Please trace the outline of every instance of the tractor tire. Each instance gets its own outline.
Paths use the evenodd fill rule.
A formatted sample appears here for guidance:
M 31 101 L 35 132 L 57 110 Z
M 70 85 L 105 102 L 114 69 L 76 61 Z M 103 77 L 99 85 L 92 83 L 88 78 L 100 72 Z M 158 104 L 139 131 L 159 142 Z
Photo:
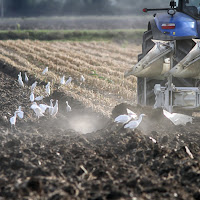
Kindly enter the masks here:
M 151 30 L 147 30 L 149 31 L 144 32 L 143 37 L 142 52 L 143 53 L 138 55 L 138 61 L 139 61 L 154 47 L 154 43 L 152 42 L 153 36 L 153 35 Z M 161 83 L 161 81 L 148 78 L 147 79 L 146 81 L 147 85 L 147 98 L 146 105 L 154 105 L 155 101 L 155 97 L 153 89 L 154 89 L 154 85 L 157 84 Z M 137 77 L 137 104 L 144 106 L 144 78 Z
M 184 58 L 190 51 L 195 45 L 195 42 L 193 40 L 189 39 L 187 40 L 177 40 L 176 43 L 176 51 L 175 53 L 173 62 L 174 66 Z M 195 79 L 187 78 L 189 79 L 179 78 L 173 78 L 173 84 L 177 87 L 197 87 L 197 81 Z

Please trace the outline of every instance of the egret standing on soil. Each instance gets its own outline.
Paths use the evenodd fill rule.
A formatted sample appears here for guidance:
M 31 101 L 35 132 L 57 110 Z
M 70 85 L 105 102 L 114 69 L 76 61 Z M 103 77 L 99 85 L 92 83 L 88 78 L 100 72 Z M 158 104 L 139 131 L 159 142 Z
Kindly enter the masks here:
M 137 118 L 137 114 L 132 111 L 128 109 L 127 110 L 128 115 L 124 114 L 125 115 L 121 115 L 115 118 L 114 122 L 119 123 L 126 124 L 127 123 L 132 119 L 136 119 Z
M 35 101 L 39 101 L 43 100 L 44 97 L 43 96 L 39 96 L 35 98 Z
M 65 83 L 65 75 L 61 78 L 60 83 L 62 85 L 66 84 Z
M 50 115 L 52 115 L 53 107 L 53 101 L 55 100 L 51 99 L 50 101 L 49 114 Z
M 80 78 L 81 84 L 85 82 L 85 78 L 82 74 Z
M 28 83 L 29 79 L 26 72 L 25 73 L 25 82 Z
M 142 114 L 140 115 L 138 120 L 133 120 L 126 124 L 124 127 L 125 128 L 133 129 L 133 130 L 137 128 L 140 124 L 142 122 L 142 118 L 147 115 L 144 114 Z
M 21 107 L 20 105 L 17 111 L 17 114 L 19 118 L 23 119 L 24 115 L 24 113 L 21 109 Z
M 67 81 L 66 80 L 66 85 L 67 85 L 71 84 L 72 78 L 73 77 L 69 77 Z
M 30 99 L 31 102 L 34 102 L 34 94 L 35 93 L 31 92 Z
M 56 103 L 52 110 L 52 117 L 55 117 L 57 115 L 58 111 L 58 100 L 56 100 Z
M 48 71 L 48 67 L 47 67 L 43 70 L 42 75 L 45 75 Z
M 68 103 L 68 101 L 66 101 L 67 106 L 66 109 L 67 112 L 71 112 L 72 109 L 71 108 Z
M 15 126 L 16 122 L 17 115 L 17 111 L 15 111 L 14 116 L 10 118 L 11 128 L 14 126 Z
M 31 88 L 31 92 L 33 92 L 37 85 L 37 81 L 36 81 L 32 84 Z
M 23 87 L 24 87 L 24 84 L 22 79 L 21 72 L 18 74 L 18 81 L 20 86 Z
M 32 108 L 35 113 L 38 119 L 43 116 L 44 116 L 42 109 L 38 106 L 36 102 L 33 102 L 32 106 L 31 104 L 31 110 Z
M 48 82 L 48 83 L 45 87 L 45 91 L 48 97 L 49 95 L 50 97 L 50 82 Z

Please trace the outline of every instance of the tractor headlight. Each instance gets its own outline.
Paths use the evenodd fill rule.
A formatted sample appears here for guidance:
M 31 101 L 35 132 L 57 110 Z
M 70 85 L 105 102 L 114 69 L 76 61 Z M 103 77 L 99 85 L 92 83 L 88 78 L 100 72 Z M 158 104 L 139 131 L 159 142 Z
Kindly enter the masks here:
M 173 16 L 174 14 L 175 16 L 176 10 L 174 9 L 169 9 L 167 12 L 168 14 Z

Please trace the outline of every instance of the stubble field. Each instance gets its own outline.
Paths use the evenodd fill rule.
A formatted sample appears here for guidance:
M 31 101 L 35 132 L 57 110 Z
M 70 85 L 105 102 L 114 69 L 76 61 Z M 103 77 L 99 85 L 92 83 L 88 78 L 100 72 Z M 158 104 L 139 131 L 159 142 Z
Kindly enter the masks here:
M 137 55 L 140 51 L 140 47 L 134 45 L 123 47 L 116 44 L 105 42 L 63 42 L 13 41 L 0 41 L 0 44 L 0 128 L 0 199 L 84 199 L 92 200 L 117 199 L 145 200 L 156 199 L 170 200 L 179 199 L 200 199 L 200 157 L 199 118 L 194 119 L 194 123 L 175 127 L 158 111 L 147 108 L 141 108 L 135 105 L 136 96 L 136 78 L 131 76 L 128 80 L 123 78 L 124 72 L 137 62 Z M 51 82 L 51 95 L 40 102 L 48 104 L 50 99 L 59 100 L 59 111 L 55 119 L 46 115 L 38 120 L 30 108 L 31 104 L 29 99 L 31 83 L 39 81 L 34 96 L 45 95 L 44 88 L 47 82 Z M 125 111 L 127 107 L 139 114 L 144 113 L 148 116 L 135 131 L 127 130 L 113 122 L 113 118 Z M 23 120 L 17 119 L 16 127 L 12 130 L 8 121 L 20 104 L 25 115 Z M 20 71 L 24 79 L 24 71 L 29 75 L 29 83 L 22 88 L 18 85 L 17 77 Z M 60 79 L 65 74 L 66 79 L 70 76 L 74 79 L 70 85 L 61 86 Z M 66 113 L 66 99 L 72 108 L 72 112 Z M 42 71 L 48 66 L 50 70 L 46 75 L 42 75 Z M 82 74 L 86 78 L 84 83 L 79 82 Z M 187 149 L 193 154 L 188 154 Z

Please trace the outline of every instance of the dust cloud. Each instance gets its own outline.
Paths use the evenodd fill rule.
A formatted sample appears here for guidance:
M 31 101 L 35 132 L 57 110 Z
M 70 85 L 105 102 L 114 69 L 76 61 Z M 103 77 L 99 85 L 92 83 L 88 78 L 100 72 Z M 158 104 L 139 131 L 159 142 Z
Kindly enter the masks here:
M 86 114 L 82 114 L 80 115 L 75 115 L 71 117 L 70 117 L 69 121 L 69 125 L 70 129 L 72 129 L 83 134 L 85 134 L 89 133 L 94 132 L 101 129 L 105 127 L 106 122 L 107 121 L 97 116 Z

